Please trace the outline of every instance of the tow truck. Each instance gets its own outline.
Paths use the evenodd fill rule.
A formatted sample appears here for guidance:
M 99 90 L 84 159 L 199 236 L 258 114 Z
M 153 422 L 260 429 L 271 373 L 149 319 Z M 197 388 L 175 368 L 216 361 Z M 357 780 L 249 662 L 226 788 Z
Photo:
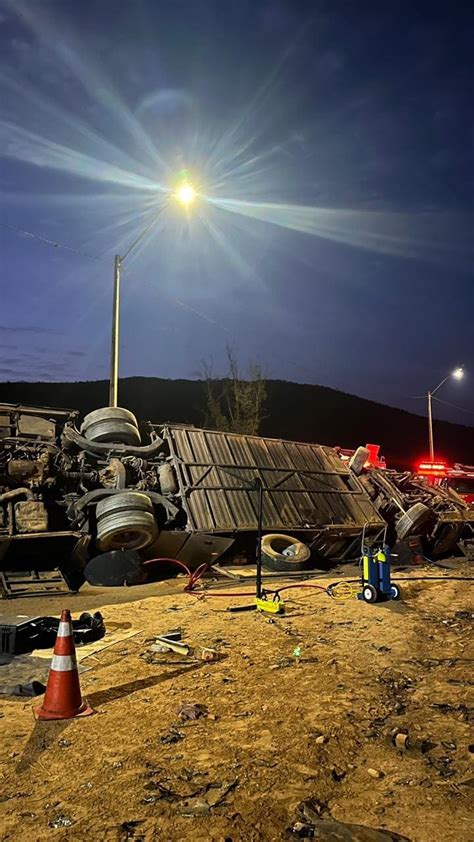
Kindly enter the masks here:
M 448 472 L 446 480 L 446 486 L 453 489 L 468 503 L 474 507 L 474 466 L 469 466 L 456 463 Z

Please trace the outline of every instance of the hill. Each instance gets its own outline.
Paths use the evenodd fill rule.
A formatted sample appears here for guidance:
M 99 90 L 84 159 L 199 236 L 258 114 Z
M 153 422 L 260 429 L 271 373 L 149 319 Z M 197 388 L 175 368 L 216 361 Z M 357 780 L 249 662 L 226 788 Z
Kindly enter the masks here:
M 380 443 L 388 463 L 408 468 L 427 453 L 427 423 L 426 418 L 325 387 L 273 380 L 267 382 L 266 416 L 262 425 L 262 435 L 351 447 L 368 442 Z M 141 420 L 166 421 L 203 425 L 205 401 L 203 381 L 131 377 L 120 381 L 120 404 L 132 410 Z M 8 382 L 0 383 L 0 401 L 6 402 L 69 407 L 77 409 L 83 414 L 108 404 L 108 383 L 104 381 L 85 382 L 52 383 Z M 474 464 L 474 428 L 438 421 L 435 424 L 435 443 L 437 455 L 445 458 L 450 462 L 459 461 Z

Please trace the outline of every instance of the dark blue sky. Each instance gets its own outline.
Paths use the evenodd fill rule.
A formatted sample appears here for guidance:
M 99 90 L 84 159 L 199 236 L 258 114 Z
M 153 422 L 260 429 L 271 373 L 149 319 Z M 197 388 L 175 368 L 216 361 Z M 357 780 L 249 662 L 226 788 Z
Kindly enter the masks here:
M 0 264 L 0 380 L 98 379 L 108 376 L 113 254 L 125 251 L 140 231 L 156 217 L 156 227 L 124 264 L 121 375 L 196 377 L 203 359 L 213 359 L 216 373 L 223 372 L 226 342 L 235 346 L 243 365 L 255 358 L 270 376 L 331 386 L 414 411 L 424 412 L 424 401 L 415 399 L 462 362 L 469 371 L 462 383 L 448 382 L 438 397 L 467 411 L 437 403 L 436 415 L 468 425 L 474 422 L 472 225 L 473 191 L 472 52 L 474 21 L 470 3 L 270 0 L 80 0 L 0 0 Z M 183 166 L 188 169 L 202 195 L 188 216 L 165 200 Z M 62 249 L 18 232 L 17 228 L 70 248 Z

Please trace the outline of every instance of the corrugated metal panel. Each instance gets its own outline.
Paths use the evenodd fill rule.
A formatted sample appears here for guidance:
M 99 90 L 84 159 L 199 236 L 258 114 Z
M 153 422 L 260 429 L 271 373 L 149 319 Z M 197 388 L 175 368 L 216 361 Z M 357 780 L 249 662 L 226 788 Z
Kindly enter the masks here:
M 256 477 L 261 478 L 264 488 L 264 530 L 318 531 L 329 527 L 361 529 L 366 522 L 380 528 L 384 525 L 360 482 L 331 448 L 310 444 L 215 432 L 193 428 L 167 426 L 162 433 L 168 442 L 183 504 L 188 516 L 188 527 L 195 531 L 230 532 L 241 530 L 255 530 L 257 526 L 257 491 L 252 487 Z

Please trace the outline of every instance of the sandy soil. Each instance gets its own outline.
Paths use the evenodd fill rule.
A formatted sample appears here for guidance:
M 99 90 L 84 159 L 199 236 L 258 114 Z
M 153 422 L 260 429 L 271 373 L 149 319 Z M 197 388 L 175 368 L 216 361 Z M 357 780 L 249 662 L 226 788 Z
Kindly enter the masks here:
M 309 797 L 320 816 L 395 831 L 416 842 L 457 842 L 469 839 L 469 798 L 474 778 L 469 730 L 469 667 L 474 654 L 469 647 L 470 617 L 456 613 L 472 610 L 467 582 L 404 582 L 403 601 L 372 606 L 353 599 L 338 603 L 318 590 L 288 590 L 287 614 L 276 618 L 257 613 L 229 614 L 225 607 L 251 601 L 242 597 L 197 599 L 183 593 L 183 580 L 118 591 L 87 591 L 67 600 L 75 614 L 100 607 L 109 630 L 138 631 L 137 635 L 88 659 L 91 669 L 80 676 L 83 692 L 98 713 L 88 718 L 36 724 L 30 700 L 0 698 L 0 823 L 2 840 L 181 840 L 262 841 L 297 838 L 286 831 L 294 824 L 296 806 Z M 222 657 L 211 664 L 178 655 L 158 654 L 147 660 L 148 638 L 179 627 L 190 644 L 215 647 Z M 65 597 L 51 597 L 46 600 L 23 600 L 7 604 L 8 612 L 59 613 Z M 186 702 L 206 705 L 209 715 L 183 722 L 177 714 Z M 408 729 L 410 749 L 398 751 L 391 741 L 392 729 Z M 299 663 L 293 652 L 298 645 L 302 649 Z M 59 818 L 68 825 L 53 829 Z

